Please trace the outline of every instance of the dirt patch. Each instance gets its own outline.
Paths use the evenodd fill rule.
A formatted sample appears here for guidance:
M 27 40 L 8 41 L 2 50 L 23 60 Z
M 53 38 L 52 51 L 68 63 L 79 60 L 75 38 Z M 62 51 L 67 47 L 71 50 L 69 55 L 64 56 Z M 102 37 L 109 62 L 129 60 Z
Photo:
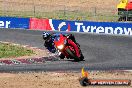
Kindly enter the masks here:
M 1 0 L 0 7 L 1 12 L 0 14 L 5 16 L 5 15 L 9 16 L 26 17 L 35 17 L 42 18 L 55 19 L 59 19 L 76 20 L 81 20 L 98 21 L 117 21 L 118 17 L 117 4 L 119 4 L 119 0 L 18 0 L 12 0 L 4 1 L 6 0 Z
M 8 2 L 15 2 L 27 4 L 34 4 L 38 5 L 41 4 L 46 5 L 44 4 L 49 5 L 59 5 L 74 6 L 78 6 L 78 7 L 82 6 L 85 7 L 83 6 L 88 7 L 94 7 L 103 8 L 107 8 L 114 7 L 114 9 L 119 2 L 119 0 L 18 0 L 20 1 L 16 0 L 11 0 Z M 9 1 L 1 0 L 0 1 L 5 1 L 5 3 Z
M 64 10 L 64 6 L 68 8 L 66 9 L 69 10 L 75 9 L 80 11 L 83 10 L 87 10 L 87 11 L 93 8 L 102 9 L 112 10 L 111 9 L 117 10 L 117 5 L 119 2 L 119 0 L 18 0 L 20 1 L 16 0 L 9 0 L 11 1 L 0 0 L 1 1 L 0 6 L 2 11 L 3 8 L 6 8 L 6 10 L 13 11 L 34 11 L 34 4 L 36 7 L 35 9 L 40 12 L 42 11 L 43 12 L 49 12 L 51 10 Z M 6 4 L 6 7 L 3 7 L 4 4 Z
M 16 74 L 10 73 L 0 73 L 0 87 L 3 88 L 85 88 L 80 85 L 78 80 L 81 75 L 81 73 L 65 72 L 67 73 L 60 72 L 62 73 L 58 72 L 40 72 L 38 73 L 14 73 Z M 132 72 L 90 72 L 90 78 L 99 79 L 128 79 L 132 80 Z M 84 87 L 87 88 L 132 88 L 132 86 L 86 86 L 88 87 Z

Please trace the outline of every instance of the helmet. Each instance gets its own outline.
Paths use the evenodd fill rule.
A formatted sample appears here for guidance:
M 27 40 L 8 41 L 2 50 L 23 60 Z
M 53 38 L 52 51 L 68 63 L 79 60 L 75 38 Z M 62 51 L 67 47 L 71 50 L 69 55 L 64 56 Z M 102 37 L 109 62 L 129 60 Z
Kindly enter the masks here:
M 44 40 L 46 40 L 50 35 L 51 34 L 47 32 L 43 32 L 43 34 L 42 35 Z

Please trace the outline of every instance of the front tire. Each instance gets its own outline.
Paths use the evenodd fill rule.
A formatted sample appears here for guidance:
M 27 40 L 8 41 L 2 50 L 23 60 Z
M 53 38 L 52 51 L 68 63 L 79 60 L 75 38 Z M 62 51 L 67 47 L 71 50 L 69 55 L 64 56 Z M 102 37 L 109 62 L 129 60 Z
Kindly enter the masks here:
M 67 48 L 66 51 L 75 61 L 79 61 L 79 58 L 73 54 L 69 48 Z
M 65 57 L 62 53 L 59 55 L 60 59 L 64 59 Z

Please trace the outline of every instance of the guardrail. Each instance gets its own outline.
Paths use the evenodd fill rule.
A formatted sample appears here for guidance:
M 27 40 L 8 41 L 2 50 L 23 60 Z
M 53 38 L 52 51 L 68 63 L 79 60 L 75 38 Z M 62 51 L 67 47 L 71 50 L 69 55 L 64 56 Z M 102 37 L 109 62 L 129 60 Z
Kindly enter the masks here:
M 132 35 L 132 23 L 127 23 L 111 22 L 101 22 L 85 21 L 73 21 L 63 20 L 47 19 L 30 18 L 24 18 L 8 17 L 0 17 L 0 28 L 18 28 L 32 30 L 47 30 L 56 31 L 54 30 L 63 31 L 67 31 L 82 32 L 91 33 L 106 34 L 123 35 Z

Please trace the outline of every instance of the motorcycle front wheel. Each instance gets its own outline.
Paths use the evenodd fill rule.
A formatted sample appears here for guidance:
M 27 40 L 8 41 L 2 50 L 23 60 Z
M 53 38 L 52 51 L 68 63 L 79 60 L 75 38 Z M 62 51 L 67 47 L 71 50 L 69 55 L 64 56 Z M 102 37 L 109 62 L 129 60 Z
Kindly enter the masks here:
M 75 61 L 79 61 L 79 58 L 73 53 L 72 52 L 68 47 L 66 50 L 66 51 Z

